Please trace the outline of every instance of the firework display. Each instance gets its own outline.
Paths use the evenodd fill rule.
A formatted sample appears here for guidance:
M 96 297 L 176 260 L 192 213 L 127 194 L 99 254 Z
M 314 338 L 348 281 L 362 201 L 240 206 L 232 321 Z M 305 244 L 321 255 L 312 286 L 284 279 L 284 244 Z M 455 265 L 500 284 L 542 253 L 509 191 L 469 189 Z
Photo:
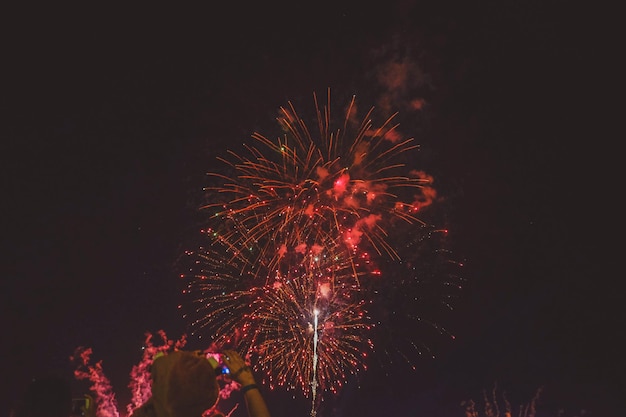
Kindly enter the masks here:
M 421 211 L 437 197 L 430 176 L 406 164 L 418 147 L 414 140 L 403 138 L 393 115 L 375 122 L 373 108 L 359 118 L 355 97 L 337 114 L 331 112 L 330 91 L 324 104 L 313 94 L 316 114 L 308 124 L 300 117 L 292 103 L 281 109 L 277 120 L 282 133 L 274 140 L 255 132 L 243 155 L 233 152 L 221 159 L 225 169 L 210 174 L 215 184 L 206 188 L 208 202 L 200 208 L 206 214 L 205 241 L 199 248 L 188 252 L 192 265 L 181 277 L 189 281 L 185 291 L 192 300 L 193 311 L 185 315 L 197 335 L 208 338 L 217 346 L 234 348 L 248 355 L 271 387 L 280 386 L 301 391 L 315 401 L 318 391 L 337 392 L 350 376 L 367 367 L 367 358 L 377 347 L 374 341 L 377 328 L 387 328 L 384 316 L 392 320 L 388 301 L 402 306 L 417 297 L 413 289 L 416 282 L 428 281 L 428 277 L 414 273 L 419 263 L 419 242 L 446 231 L 435 229 L 420 218 Z M 416 312 L 407 311 L 402 320 L 420 321 Z M 398 236 L 408 234 L 411 238 L 400 241 Z

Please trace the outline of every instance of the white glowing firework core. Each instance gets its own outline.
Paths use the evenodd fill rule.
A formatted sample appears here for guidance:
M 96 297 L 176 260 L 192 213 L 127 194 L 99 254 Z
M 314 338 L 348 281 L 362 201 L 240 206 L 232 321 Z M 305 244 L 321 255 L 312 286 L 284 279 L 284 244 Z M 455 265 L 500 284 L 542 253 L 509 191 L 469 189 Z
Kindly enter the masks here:
M 311 416 L 316 416 L 315 405 L 316 398 L 317 378 L 317 372 L 316 374 L 318 357 L 317 353 L 318 335 L 318 319 L 319 311 L 316 307 L 313 312 L 314 314 L 314 331 L 313 350 L 312 379 L 311 383 L 312 395 L 312 405 Z

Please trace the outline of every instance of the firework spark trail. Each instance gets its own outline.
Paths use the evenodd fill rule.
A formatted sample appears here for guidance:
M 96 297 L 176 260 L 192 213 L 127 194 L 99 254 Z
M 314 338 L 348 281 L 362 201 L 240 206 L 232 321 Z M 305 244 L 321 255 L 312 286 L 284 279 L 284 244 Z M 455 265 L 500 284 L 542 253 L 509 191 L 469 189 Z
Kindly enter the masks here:
M 278 121 L 283 133 L 274 141 L 259 133 L 252 134 L 254 145 L 246 145 L 247 157 L 229 151 L 230 159 L 221 158 L 235 175 L 211 174 L 219 184 L 205 188 L 211 201 L 200 208 L 210 213 L 204 234 L 208 244 L 188 253 L 196 262 L 182 278 L 190 278 L 186 292 L 192 294 L 196 317 L 192 322 L 198 333 L 205 328 L 218 346 L 232 345 L 255 358 L 257 367 L 266 372 L 270 388 L 278 385 L 301 390 L 307 395 L 318 396 L 317 388 L 336 393 L 346 381 L 348 376 L 366 368 L 365 357 L 373 345 L 370 335 L 375 324 L 368 310 L 379 286 L 387 279 L 393 287 L 395 274 L 382 274 L 370 254 L 396 263 L 402 260 L 402 252 L 390 236 L 390 230 L 427 226 L 416 214 L 436 197 L 431 177 L 418 170 L 404 171 L 403 156 L 417 147 L 412 139 L 401 139 L 392 115 L 375 128 L 372 108 L 361 121 L 357 119 L 355 97 L 350 102 L 338 129 L 334 127 L 329 94 L 327 103 L 321 107 L 314 93 L 317 133 L 313 134 L 291 104 L 280 110 Z
M 120 417 L 117 405 L 117 401 L 110 382 L 103 372 L 102 362 L 98 362 L 94 364 L 90 363 L 92 353 L 92 349 L 80 347 L 76 349 L 74 356 L 69 359 L 77 363 L 78 367 L 74 372 L 75 377 L 79 380 L 86 379 L 92 382 L 90 389 L 95 396 L 97 409 L 95 414 L 99 417 Z
M 313 313 L 314 313 L 314 322 L 313 326 L 314 330 L 313 351 L 312 366 L 312 373 L 313 373 L 311 381 L 312 391 L 312 403 L 311 416 L 314 417 L 316 414 L 316 405 L 317 383 L 317 368 L 318 356 L 317 352 L 318 340 L 318 320 L 319 312 L 316 308 Z

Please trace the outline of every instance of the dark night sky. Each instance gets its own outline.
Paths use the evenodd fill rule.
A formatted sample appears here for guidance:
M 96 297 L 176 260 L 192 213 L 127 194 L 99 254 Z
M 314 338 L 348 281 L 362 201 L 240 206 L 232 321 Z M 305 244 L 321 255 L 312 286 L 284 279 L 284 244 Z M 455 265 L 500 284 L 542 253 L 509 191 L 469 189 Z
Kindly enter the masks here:
M 611 221 L 604 170 L 598 68 L 604 43 L 583 30 L 596 24 L 594 15 L 564 2 L 458 2 L 439 7 L 409 0 L 367 5 L 355 2 L 291 4 L 286 7 L 233 5 L 220 9 L 193 10 L 53 7 L 34 10 L 6 9 L 2 18 L 2 178 L 1 349 L 5 379 L 0 399 L 3 414 L 31 376 L 70 369 L 68 358 L 77 346 L 92 346 L 124 405 L 129 371 L 139 358 L 144 332 L 162 329 L 175 339 L 187 329 L 176 306 L 181 302 L 175 264 L 196 234 L 196 207 L 205 174 L 228 146 L 247 141 L 254 130 L 273 133 L 276 109 L 291 99 L 312 106 L 312 92 L 324 93 L 329 86 L 336 98 L 355 94 L 362 106 L 374 105 L 385 89 L 374 76 L 393 59 L 416 65 L 426 86 L 405 90 L 398 100 L 420 96 L 427 104 L 413 134 L 422 146 L 422 161 L 448 202 L 446 209 L 455 253 L 466 262 L 463 274 L 468 281 L 447 326 L 458 338 L 440 346 L 435 360 L 419 362 L 417 374 L 407 376 L 400 370 L 388 378 L 375 371 L 362 376 L 362 390 L 348 390 L 338 402 L 337 416 L 425 415 L 443 402 L 451 410 L 499 380 L 513 398 L 528 399 L 536 387 L 545 385 L 545 409 L 562 405 L 571 415 L 586 406 L 594 416 L 617 416 L 624 386 L 624 309 L 607 249 Z M 267 398 L 275 417 L 306 408 L 279 394 Z

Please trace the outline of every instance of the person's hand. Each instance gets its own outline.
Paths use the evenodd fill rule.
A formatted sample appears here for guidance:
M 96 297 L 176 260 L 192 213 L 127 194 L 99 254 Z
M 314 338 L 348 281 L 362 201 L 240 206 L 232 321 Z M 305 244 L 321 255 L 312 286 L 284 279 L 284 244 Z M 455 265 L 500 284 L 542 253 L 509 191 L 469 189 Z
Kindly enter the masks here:
M 255 382 L 254 376 L 252 370 L 238 353 L 232 350 L 224 350 L 221 356 L 222 362 L 228 366 L 230 373 L 226 374 L 233 380 L 241 384 L 241 391 L 244 396 L 250 417 L 270 417 L 270 413 L 258 387 Z
M 226 364 L 230 371 L 228 375 L 231 379 L 244 386 L 256 383 L 251 369 L 237 352 L 232 350 L 224 350 L 221 356 L 223 363 Z

